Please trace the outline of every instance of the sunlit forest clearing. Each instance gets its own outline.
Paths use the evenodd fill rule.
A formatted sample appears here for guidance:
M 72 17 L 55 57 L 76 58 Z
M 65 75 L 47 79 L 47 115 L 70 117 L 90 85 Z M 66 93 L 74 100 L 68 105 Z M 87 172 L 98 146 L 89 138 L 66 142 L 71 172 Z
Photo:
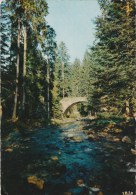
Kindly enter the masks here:
M 136 153 L 135 142 L 136 118 L 136 26 L 135 18 L 136 16 L 136 4 L 135 0 L 97 0 L 100 8 L 100 14 L 96 17 L 94 22 L 95 30 L 95 40 L 93 46 L 88 41 L 88 48 L 84 53 L 83 61 L 76 57 L 72 63 L 69 53 L 69 49 L 63 40 L 59 44 L 56 40 L 56 31 L 46 20 L 49 10 L 49 3 L 45 0 L 3 0 L 1 3 L 1 100 L 0 113 L 1 117 L 2 165 L 1 172 L 2 176 L 1 187 L 1 194 L 4 195 L 116 195 L 122 195 L 123 192 L 133 192 L 135 195 L 135 157 Z M 63 3 L 58 0 L 58 4 Z

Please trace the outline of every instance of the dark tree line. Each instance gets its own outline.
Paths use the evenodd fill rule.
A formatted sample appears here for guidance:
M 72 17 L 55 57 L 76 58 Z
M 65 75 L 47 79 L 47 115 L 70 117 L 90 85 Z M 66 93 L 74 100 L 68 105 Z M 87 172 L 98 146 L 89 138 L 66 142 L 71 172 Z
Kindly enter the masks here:
M 2 101 L 3 119 L 12 119 L 12 121 L 28 119 L 29 118 L 45 118 L 49 117 L 51 102 L 52 97 L 50 92 L 53 86 L 53 76 L 55 57 L 55 50 L 56 46 L 55 37 L 55 32 L 46 21 L 46 16 L 48 13 L 48 6 L 46 1 L 42 0 L 38 1 L 26 0 L 21 0 L 15 1 L 9 0 L 11 1 L 5 1 L 1 3 L 2 11 L 2 19 L 1 36 L 2 40 L 1 45 L 1 60 L 2 92 Z

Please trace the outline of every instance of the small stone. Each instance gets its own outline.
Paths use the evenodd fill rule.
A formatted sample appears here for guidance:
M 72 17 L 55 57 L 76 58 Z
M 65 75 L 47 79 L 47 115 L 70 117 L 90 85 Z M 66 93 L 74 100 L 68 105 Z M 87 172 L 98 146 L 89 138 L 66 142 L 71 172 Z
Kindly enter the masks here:
M 108 135 L 108 133 L 106 132 L 103 132 L 99 133 L 99 136 L 102 137 L 107 137 Z
M 74 142 L 79 142 L 83 141 L 82 137 L 73 137 L 72 140 L 76 141 Z
M 83 187 L 85 186 L 84 181 L 82 179 L 78 179 L 80 180 L 76 180 L 78 181 L 76 182 L 78 186 Z
M 60 151 L 58 151 L 58 153 L 60 156 L 62 152 Z
M 70 133 L 66 136 L 69 138 L 73 138 L 74 136 L 75 135 Z
M 13 152 L 13 149 L 12 148 L 9 148 L 5 149 L 5 152 Z
M 131 149 L 131 153 L 134 155 L 136 155 L 136 149 Z
M 89 141 L 90 140 L 95 140 L 95 136 L 91 134 L 88 136 Z
M 37 181 L 36 185 L 39 189 L 43 189 L 44 185 L 44 181 L 40 179 L 37 179 Z
M 112 128 L 116 125 L 114 123 L 110 123 L 108 126 L 108 128 Z
M 53 156 L 50 158 L 54 161 L 58 161 L 58 157 L 57 156 Z
M 98 188 L 94 187 L 90 187 L 90 190 L 93 192 L 99 192 L 101 190 Z
M 131 139 L 127 136 L 125 136 L 122 138 L 122 142 L 129 143 L 131 143 Z
M 40 179 L 35 176 L 29 176 L 27 179 L 28 183 L 36 185 L 37 187 L 38 188 L 42 190 L 44 186 L 44 180 Z
M 115 129 L 114 132 L 117 133 L 121 133 L 123 131 L 120 129 Z
M 120 138 L 115 138 L 117 137 L 113 138 L 114 143 L 115 142 L 119 142 L 120 140 Z

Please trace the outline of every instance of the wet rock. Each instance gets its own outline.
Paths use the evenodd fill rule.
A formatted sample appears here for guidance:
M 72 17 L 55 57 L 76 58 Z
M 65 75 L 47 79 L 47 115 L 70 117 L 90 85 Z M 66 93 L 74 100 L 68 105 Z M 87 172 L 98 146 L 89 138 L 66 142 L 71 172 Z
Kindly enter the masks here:
M 127 136 L 125 136 L 122 138 L 122 142 L 129 143 L 131 143 L 131 139 Z
M 83 140 L 83 138 L 78 136 L 77 137 L 73 137 L 72 140 L 76 142 L 82 142 Z
M 89 140 L 91 141 L 95 141 L 99 140 L 99 137 L 97 135 L 93 135 L 91 133 L 88 137 Z
M 57 156 L 53 156 L 52 155 L 51 160 L 56 161 L 58 161 L 58 157 Z
M 108 133 L 106 132 L 100 132 L 99 135 L 101 137 L 107 137 L 108 135 Z
M 38 189 L 42 190 L 44 187 L 44 182 L 45 184 L 44 180 L 40 179 L 35 176 L 29 176 L 27 179 L 28 183 L 30 184 L 34 184 Z
M 13 152 L 13 149 L 12 148 L 9 148 L 5 149 L 5 152 Z
M 88 137 L 88 138 L 90 141 L 94 141 L 96 137 L 94 135 L 90 134 Z
M 76 180 L 78 181 L 76 182 L 79 187 L 84 187 L 85 185 L 83 180 L 82 179 L 78 179 L 80 180 Z
M 120 129 L 114 129 L 114 133 L 118 133 L 117 134 L 122 132 L 122 130 Z
M 132 149 L 131 147 L 131 153 L 134 155 L 136 155 L 136 149 Z
M 115 142 L 119 142 L 120 140 L 120 138 L 114 137 L 113 138 L 114 143 Z
M 95 192 L 99 192 L 100 190 L 100 188 L 94 187 L 90 187 L 90 189 L 89 187 L 90 191 Z
M 66 136 L 69 138 L 73 138 L 74 136 L 74 134 L 70 133 Z
M 111 128 L 110 129 L 114 127 L 115 125 L 115 123 L 110 123 L 107 127 L 107 128 Z
M 132 173 L 136 173 L 136 167 L 132 167 L 128 169 L 128 172 Z
M 96 133 L 92 130 L 90 130 L 86 132 L 87 135 L 94 134 Z

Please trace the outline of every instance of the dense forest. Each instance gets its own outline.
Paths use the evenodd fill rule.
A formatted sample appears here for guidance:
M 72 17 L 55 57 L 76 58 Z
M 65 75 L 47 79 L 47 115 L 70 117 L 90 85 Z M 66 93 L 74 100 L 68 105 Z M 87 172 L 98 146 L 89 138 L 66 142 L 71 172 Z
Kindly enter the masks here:
M 44 0 L 3 0 L 1 3 L 1 76 L 1 105 L 0 105 L 2 145 L 2 195 L 108 195 L 135 194 L 135 157 L 136 153 L 135 142 L 136 98 L 136 13 L 136 4 L 135 0 L 98 0 L 100 8 L 100 13 L 94 21 L 95 29 L 95 40 L 92 47 L 89 42 L 82 61 L 77 58 L 72 62 L 71 61 L 67 45 L 63 41 L 57 43 L 55 30 L 47 21 L 47 16 L 49 13 L 48 1 Z M 79 102 L 69 107 L 67 112 L 63 113 L 61 99 L 83 97 L 87 99 L 86 103 Z
M 1 61 L 2 93 L 2 116 L 4 122 L 10 122 L 39 120 L 48 124 L 52 118 L 61 118 L 62 116 L 59 101 L 65 97 L 70 97 L 87 96 L 89 103 L 85 111 L 90 110 L 94 113 L 102 114 L 105 113 L 119 115 L 132 115 L 135 111 L 136 107 L 135 80 L 136 71 L 135 62 L 135 4 L 132 0 L 122 0 L 115 1 L 103 0 L 99 0 L 101 15 L 97 17 L 95 21 L 96 31 L 96 39 L 93 47 L 91 47 L 85 52 L 83 61 L 76 59 L 71 65 L 67 47 L 63 41 L 58 46 L 55 40 L 55 30 L 46 21 L 46 16 L 48 13 L 48 4 L 43 0 L 39 1 L 25 0 L 26 1 L 19 0 L 15 2 L 11 0 L 9 1 L 3 1 L 1 5 L 2 10 L 1 45 Z M 80 105 L 79 110 L 82 110 Z

